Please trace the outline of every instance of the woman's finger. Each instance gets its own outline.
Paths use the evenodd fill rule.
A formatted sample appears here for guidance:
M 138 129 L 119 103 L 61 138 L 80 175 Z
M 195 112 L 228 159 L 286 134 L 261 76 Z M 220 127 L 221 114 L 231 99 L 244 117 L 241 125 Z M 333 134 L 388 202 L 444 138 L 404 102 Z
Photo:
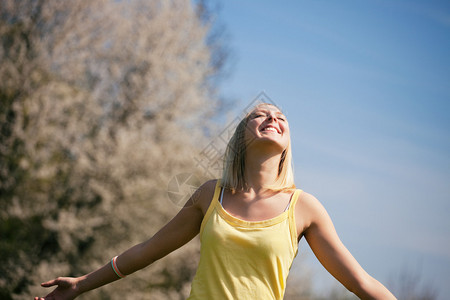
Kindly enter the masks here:
M 60 280 L 61 279 L 58 278 L 42 283 L 41 284 L 42 287 L 49 287 L 54 286 L 59 284 Z

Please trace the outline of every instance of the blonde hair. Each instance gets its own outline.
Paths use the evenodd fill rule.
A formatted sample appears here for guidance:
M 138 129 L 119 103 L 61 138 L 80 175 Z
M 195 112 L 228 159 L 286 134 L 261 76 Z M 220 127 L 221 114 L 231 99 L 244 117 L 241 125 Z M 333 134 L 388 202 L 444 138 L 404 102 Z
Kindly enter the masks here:
M 260 106 L 269 105 L 280 109 L 274 105 L 269 103 L 260 103 L 253 108 L 239 123 L 227 146 L 224 157 L 224 165 L 221 183 L 222 187 L 229 189 L 233 192 L 237 190 L 243 190 L 247 188 L 247 184 L 245 180 L 245 163 L 246 149 L 245 132 L 247 124 L 252 112 Z M 273 191 L 291 191 L 295 189 L 294 176 L 292 162 L 292 155 L 290 139 L 289 137 L 288 146 L 282 152 L 278 169 L 278 175 L 276 181 L 271 185 L 264 187 Z

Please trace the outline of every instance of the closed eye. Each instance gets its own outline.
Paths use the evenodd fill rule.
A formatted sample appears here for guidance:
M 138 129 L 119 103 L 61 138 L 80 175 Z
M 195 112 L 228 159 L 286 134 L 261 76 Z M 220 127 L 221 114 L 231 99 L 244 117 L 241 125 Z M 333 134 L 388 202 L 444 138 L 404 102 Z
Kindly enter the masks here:
M 260 113 L 256 113 L 255 115 L 254 113 L 252 117 L 255 118 L 265 117 L 268 115 Z
M 269 115 L 269 113 L 260 112 L 256 112 L 251 115 L 251 118 L 254 119 L 262 117 L 267 118 Z M 277 114 L 276 118 L 284 122 L 285 120 L 286 122 L 286 117 L 282 114 Z

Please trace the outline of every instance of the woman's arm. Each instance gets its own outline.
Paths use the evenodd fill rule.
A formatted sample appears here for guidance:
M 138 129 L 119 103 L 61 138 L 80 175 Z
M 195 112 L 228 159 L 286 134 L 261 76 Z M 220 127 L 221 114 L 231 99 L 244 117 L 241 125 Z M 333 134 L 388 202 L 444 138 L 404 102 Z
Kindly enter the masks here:
M 354 293 L 361 299 L 396 299 L 383 285 L 368 274 L 364 270 L 343 244 L 339 238 L 330 217 L 324 208 L 315 197 L 306 193 L 301 193 L 301 205 L 299 205 L 296 214 L 305 221 L 302 232 L 315 255 L 321 263 L 328 271 L 331 274 L 349 290 Z
M 152 237 L 148 240 L 129 249 L 117 257 L 116 264 L 122 274 L 127 275 L 143 268 L 163 257 L 187 243 L 199 233 L 200 228 L 203 217 L 203 208 L 206 202 L 212 198 L 214 187 L 214 181 L 209 181 L 199 188 L 175 217 Z M 35 299 L 53 299 L 58 300 L 73 299 L 83 293 L 114 281 L 120 278 L 114 271 L 110 262 L 92 273 L 76 278 L 61 277 L 42 284 L 45 287 L 57 286 L 56 289 L 44 298 L 35 297 Z

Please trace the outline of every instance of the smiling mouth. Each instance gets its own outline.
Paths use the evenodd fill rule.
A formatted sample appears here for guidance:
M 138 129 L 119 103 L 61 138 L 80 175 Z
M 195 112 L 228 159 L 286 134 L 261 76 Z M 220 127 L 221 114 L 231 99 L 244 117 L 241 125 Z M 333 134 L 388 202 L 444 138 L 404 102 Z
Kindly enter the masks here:
M 272 132 L 280 134 L 279 130 L 274 127 L 270 126 L 268 126 L 264 128 L 260 131 L 263 132 Z

